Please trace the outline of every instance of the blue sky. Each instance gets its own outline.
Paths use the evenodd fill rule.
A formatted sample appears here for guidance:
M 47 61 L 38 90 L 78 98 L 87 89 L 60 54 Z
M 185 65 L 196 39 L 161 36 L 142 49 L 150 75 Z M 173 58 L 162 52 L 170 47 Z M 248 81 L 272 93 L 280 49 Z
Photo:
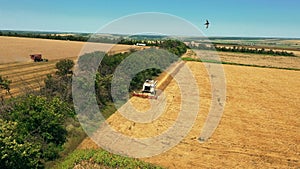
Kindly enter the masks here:
M 95 32 L 105 25 L 121 17 L 137 13 L 148 12 L 159 12 L 171 14 L 187 20 L 196 26 L 207 36 L 230 36 L 261 37 L 295 37 L 300 38 L 300 0 L 250 0 L 209 0 L 205 1 L 197 0 L 153 0 L 149 1 L 141 0 L 117 0 L 111 1 L 105 0 L 59 0 L 25 0 L 21 1 L 13 0 L 0 0 L 0 29 L 4 30 L 28 30 L 51 31 L 82 32 Z M 210 28 L 206 30 L 203 24 L 207 18 L 211 23 Z

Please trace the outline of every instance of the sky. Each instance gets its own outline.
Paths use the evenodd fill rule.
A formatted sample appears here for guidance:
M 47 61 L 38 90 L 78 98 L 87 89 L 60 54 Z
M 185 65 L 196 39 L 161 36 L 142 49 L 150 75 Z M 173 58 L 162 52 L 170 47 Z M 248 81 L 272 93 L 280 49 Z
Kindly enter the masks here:
M 201 0 L 151 0 L 147 1 L 143 0 L 115 0 L 111 1 L 105 0 L 34 0 L 0 0 L 0 30 L 19 30 L 42 31 L 84 32 L 93 33 L 117 20 L 121 18 L 139 13 L 150 12 L 155 12 L 168 14 L 178 17 L 195 26 L 206 36 L 253 37 L 277 37 L 300 38 L 300 0 L 294 0 L 209 0 L 205 1 Z M 169 21 L 165 20 L 163 25 L 158 26 L 172 29 L 175 27 L 168 26 Z M 207 18 L 210 23 L 210 27 L 206 30 L 204 24 Z M 177 25 L 177 29 L 183 29 L 184 26 Z M 122 25 L 126 30 L 127 23 Z M 134 22 L 135 25 L 140 22 Z M 156 19 L 153 19 L 154 24 Z

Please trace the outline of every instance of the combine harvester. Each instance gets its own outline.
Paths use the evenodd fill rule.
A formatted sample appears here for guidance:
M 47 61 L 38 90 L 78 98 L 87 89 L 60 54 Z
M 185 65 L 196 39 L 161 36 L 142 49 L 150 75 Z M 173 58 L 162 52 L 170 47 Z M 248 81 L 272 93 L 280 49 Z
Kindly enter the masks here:
M 185 62 L 181 61 L 182 62 L 177 62 L 172 64 L 167 70 L 160 75 L 160 77 L 162 76 L 163 78 L 159 78 L 159 83 L 157 83 L 157 81 L 147 79 L 144 83 L 143 86 L 142 91 L 137 93 L 138 92 L 133 92 L 132 96 L 135 96 L 143 98 L 154 99 L 158 99 L 158 97 L 160 94 L 160 92 L 157 93 L 156 91 L 156 87 L 158 87 L 160 91 L 164 90 L 170 82 L 184 65 Z
M 48 59 L 44 59 L 42 58 L 42 54 L 31 54 L 30 56 L 33 61 L 34 59 L 34 62 L 48 62 Z
M 156 89 L 157 81 L 152 80 L 148 79 L 144 82 L 143 86 L 142 91 L 137 93 L 135 92 L 133 92 L 133 96 L 142 97 L 140 98 L 156 99 L 159 97 L 157 96 L 156 95 Z

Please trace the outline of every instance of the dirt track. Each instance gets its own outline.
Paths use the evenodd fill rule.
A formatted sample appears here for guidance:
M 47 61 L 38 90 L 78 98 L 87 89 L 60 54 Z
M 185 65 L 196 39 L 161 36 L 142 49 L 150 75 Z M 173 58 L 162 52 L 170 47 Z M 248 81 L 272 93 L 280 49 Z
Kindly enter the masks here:
M 296 71 L 224 65 L 227 85 L 227 90 L 225 111 L 220 124 L 217 129 L 208 142 L 200 144 L 197 139 L 209 110 L 211 100 L 210 83 L 205 69 L 202 63 L 188 62 L 187 64 L 195 75 L 200 89 L 200 111 L 192 129 L 189 133 L 180 143 L 170 150 L 157 156 L 146 158 L 143 160 L 171 168 L 296 168 L 300 166 L 299 152 L 300 146 L 300 118 L 298 114 L 300 105 L 300 73 Z M 152 137 L 157 135 L 171 127 L 177 117 L 180 106 L 180 93 L 178 89 L 178 85 L 173 80 L 165 90 L 167 101 L 167 108 L 160 118 L 149 124 L 145 124 L 135 123 L 124 118 L 120 113 L 116 113 L 110 117 L 107 121 L 113 128 L 122 133 L 130 136 L 139 138 L 144 137 Z M 149 109 L 149 104 L 147 100 L 138 98 L 134 98 L 130 101 L 138 110 L 143 111 Z M 92 141 L 87 139 L 83 143 L 80 148 L 94 148 L 98 147 Z

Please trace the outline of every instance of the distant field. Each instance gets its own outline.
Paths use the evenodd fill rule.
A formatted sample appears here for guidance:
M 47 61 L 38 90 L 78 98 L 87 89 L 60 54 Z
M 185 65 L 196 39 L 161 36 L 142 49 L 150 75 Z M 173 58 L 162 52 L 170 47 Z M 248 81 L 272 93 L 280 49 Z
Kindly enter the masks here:
M 217 39 L 219 38 L 214 38 L 212 41 L 212 42 L 224 44 L 236 44 L 241 45 L 260 46 L 276 48 L 281 48 L 300 49 L 300 39 L 289 39 L 271 38 L 245 38 L 229 39 L 223 38 Z
M 31 54 L 40 53 L 44 56 L 42 57 L 53 60 L 78 57 L 82 49 L 86 43 L 84 42 L 65 41 L 59 40 L 38 39 L 28 38 L 6 37 L 0 36 L 0 63 L 21 62 L 31 62 L 29 55 Z M 88 48 L 89 52 L 96 51 L 105 51 L 111 49 L 111 51 L 116 51 L 120 52 L 129 50 L 131 48 L 141 48 L 136 46 L 135 47 L 128 45 L 119 45 L 100 43 L 90 43 Z
M 299 44 L 299 48 L 294 48 L 290 46 L 284 45 L 261 45 L 257 44 L 253 45 L 230 45 L 222 44 L 217 46 L 221 47 L 223 46 L 227 47 L 240 46 L 247 48 L 253 49 L 257 48 L 255 49 L 261 49 L 263 48 L 268 50 L 272 49 L 274 51 L 284 51 L 291 52 L 295 55 L 299 57 L 300 57 L 300 46 Z M 292 40 L 288 41 L 289 42 Z
M 55 73 L 55 63 L 62 59 L 66 59 L 77 60 L 79 54 L 82 49 L 86 43 L 82 42 L 67 41 L 55 40 L 37 39 L 27 38 L 5 37 L 0 37 L 0 75 L 7 78 L 12 81 L 11 88 L 11 94 L 16 95 L 26 91 L 38 89 L 38 88 L 43 85 L 43 81 L 47 74 Z M 142 47 L 126 45 L 119 45 L 99 43 L 89 43 L 88 47 L 84 49 L 86 52 L 99 51 L 104 51 L 108 50 L 112 53 L 119 52 L 124 52 L 130 50 L 131 48 L 142 49 Z M 46 62 L 35 63 L 31 60 L 29 54 L 40 53 L 43 55 L 43 58 L 47 58 L 50 61 Z
M 276 56 L 269 55 L 249 54 L 243 53 L 223 52 L 219 52 L 203 50 L 194 50 L 192 51 L 196 52 L 200 59 L 207 60 L 215 59 L 216 54 L 221 60 L 222 61 L 226 62 L 230 62 L 242 64 L 246 64 L 262 66 L 274 67 L 283 68 L 295 68 L 300 69 L 300 57 L 296 57 Z

